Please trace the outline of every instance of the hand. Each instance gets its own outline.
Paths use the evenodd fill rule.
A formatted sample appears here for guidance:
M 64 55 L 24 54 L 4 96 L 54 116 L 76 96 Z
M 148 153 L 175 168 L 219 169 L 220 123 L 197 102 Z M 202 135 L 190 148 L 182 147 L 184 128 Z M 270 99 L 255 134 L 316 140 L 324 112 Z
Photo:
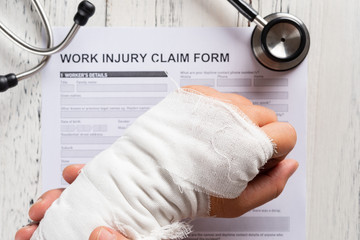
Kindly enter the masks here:
M 244 113 L 270 137 L 276 145 L 276 152 L 270 160 L 264 166 L 265 170 L 250 182 L 247 187 L 240 196 L 234 199 L 224 199 L 211 197 L 211 216 L 231 218 L 240 216 L 247 212 L 272 200 L 280 195 L 284 188 L 287 181 L 298 167 L 298 162 L 294 160 L 288 159 L 284 160 L 287 155 L 294 147 L 297 139 L 295 129 L 288 123 L 278 122 L 277 117 L 275 112 L 262 106 L 253 105 L 251 101 L 246 98 L 236 94 L 218 92 L 214 89 L 202 86 L 189 86 L 183 88 L 189 88 L 199 93 L 219 99 L 232 104 L 236 106 Z
M 42 195 L 29 210 L 29 218 L 35 222 L 22 228 L 16 233 L 15 240 L 29 240 L 35 231 L 38 226 L 38 222 L 43 218 L 46 211 L 57 198 L 59 198 L 64 189 L 55 189 L 47 192 Z M 89 238 L 89 240 L 128 240 L 124 236 L 114 230 L 110 229 L 106 227 L 97 227 L 92 233 Z M 64 179 L 70 184 L 75 180 L 78 175 L 80 171 L 85 165 L 71 165 L 64 169 L 63 174 Z
M 288 159 L 284 160 L 286 156 L 293 148 L 296 142 L 296 133 L 293 127 L 287 123 L 277 122 L 277 118 L 275 112 L 264 107 L 253 105 L 252 102 L 245 98 L 235 94 L 229 94 L 221 93 L 211 88 L 200 86 L 190 86 L 190 88 L 205 95 L 217 98 L 236 105 L 242 111 L 272 139 L 276 144 L 277 150 L 272 159 L 269 160 L 265 167 L 270 170 L 264 171 L 261 173 L 249 183 L 247 187 L 239 197 L 234 199 L 224 199 L 211 197 L 211 215 L 219 217 L 237 217 L 279 196 L 284 188 L 287 181 L 297 168 L 299 164 L 294 160 Z M 62 193 L 63 189 L 56 189 L 48 192 L 40 197 L 41 200 L 36 202 L 29 210 L 29 215 L 31 219 L 38 222 L 43 218 L 45 212 L 50 206 Z M 103 227 L 99 227 L 93 231 L 89 239 L 92 240 L 104 240 L 106 239 L 125 240 L 126 238 L 114 230 Z M 83 165 L 73 165 L 66 168 L 63 173 L 64 179 L 71 184 L 78 175 Z M 16 240 L 29 240 L 37 227 L 36 223 L 19 230 L 16 235 Z M 115 236 L 112 238 L 103 238 L 103 234 L 108 231 Z

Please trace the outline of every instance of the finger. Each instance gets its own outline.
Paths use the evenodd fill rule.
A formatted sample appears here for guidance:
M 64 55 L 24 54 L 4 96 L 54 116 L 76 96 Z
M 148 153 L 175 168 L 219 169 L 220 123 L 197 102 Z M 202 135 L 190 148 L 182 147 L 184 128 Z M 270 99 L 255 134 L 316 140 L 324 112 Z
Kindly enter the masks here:
M 231 93 L 222 93 L 212 88 L 205 86 L 195 85 L 191 85 L 189 86 L 185 86 L 182 88 L 186 89 L 190 89 L 201 94 L 211 97 L 221 100 L 225 102 L 231 103 L 237 106 L 240 105 L 252 105 L 252 102 L 248 99 L 240 95 Z
M 238 198 L 232 199 L 227 199 L 211 198 L 211 202 L 212 206 L 214 206 L 211 210 L 211 215 L 219 217 L 227 217 L 227 218 L 240 216 L 249 211 L 268 202 L 277 197 L 278 197 L 283 190 L 287 182 L 291 175 L 295 172 L 298 167 L 298 161 L 288 159 L 281 162 L 274 168 L 264 174 L 260 174 L 250 182 L 247 187 Z
M 284 158 L 294 147 L 296 143 L 297 137 L 296 132 L 294 128 L 291 124 L 283 122 L 275 122 L 266 125 L 260 128 L 273 140 L 273 141 L 276 145 L 276 151 L 273 156 L 272 158 Z
M 105 227 L 98 227 L 92 232 L 89 238 L 89 240 L 127 240 L 127 238 L 123 236 L 123 235 L 112 229 Z
M 64 189 L 56 189 L 47 192 L 43 194 L 31 208 L 30 207 L 29 213 L 29 217 L 34 221 L 40 221 L 43 217 L 46 211 L 56 199 L 60 196 Z M 80 170 L 82 169 L 84 165 L 83 164 L 80 164 L 76 165 L 71 165 L 64 169 L 63 175 L 65 180 L 70 184 L 75 180 L 78 175 Z
M 244 213 L 252 209 L 262 205 L 276 198 L 280 195 L 284 188 L 288 180 L 293 174 L 297 169 L 299 165 L 298 162 L 292 159 L 288 159 L 281 162 L 274 168 L 264 174 L 261 174 L 252 181 L 250 182 L 248 186 L 240 197 L 240 202 L 243 202 L 242 206 Z
M 15 240 L 30 240 L 30 239 L 37 228 L 39 226 L 36 224 L 31 224 L 24 227 L 17 231 L 16 235 L 15 236 Z
M 34 221 L 39 221 L 43 218 L 46 211 L 57 198 L 59 198 L 64 189 L 53 189 L 55 190 L 51 190 L 43 194 L 34 204 L 29 210 L 29 217 Z
M 208 96 L 219 96 L 221 93 L 213 88 L 205 86 L 197 85 L 190 85 L 182 87 L 182 89 L 189 89 L 194 91 Z
M 283 157 L 273 158 L 268 160 L 259 170 L 260 173 L 263 173 L 274 167 L 279 163 L 285 159 L 287 157 L 285 156 Z
M 226 99 L 230 100 L 232 104 L 237 106 L 248 105 L 253 105 L 252 101 L 238 94 L 230 93 L 222 93 Z
M 238 106 L 243 113 L 254 123 L 258 126 L 262 127 L 270 123 L 276 122 L 277 121 L 277 117 L 276 113 L 272 110 L 268 108 L 258 105 L 253 105 L 249 106 Z
M 277 121 L 277 117 L 276 113 L 272 110 L 258 105 L 253 105 L 251 101 L 244 97 L 237 94 L 229 93 L 221 93 L 214 89 L 209 87 L 201 86 L 193 85 L 195 86 L 187 86 L 183 88 L 190 89 L 205 95 L 216 98 L 225 102 L 231 103 L 236 106 L 248 116 L 250 120 L 251 120 L 257 125 L 261 127 L 269 123 Z
M 70 184 L 75 180 L 80 173 L 81 169 L 86 165 L 82 164 L 73 164 L 75 165 L 70 165 L 66 167 L 63 171 L 63 177 L 67 183 L 68 182 Z

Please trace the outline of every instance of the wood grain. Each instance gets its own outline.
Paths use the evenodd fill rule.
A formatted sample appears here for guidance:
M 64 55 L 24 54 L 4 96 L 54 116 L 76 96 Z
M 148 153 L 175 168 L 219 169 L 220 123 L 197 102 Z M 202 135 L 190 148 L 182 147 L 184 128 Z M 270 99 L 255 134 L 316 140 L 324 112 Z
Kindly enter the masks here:
M 14 236 L 15 228 L 27 223 L 27 211 L 31 200 L 39 193 L 40 187 L 39 183 L 40 177 L 40 121 L 39 117 L 40 107 L 40 96 L 39 79 L 35 77 L 26 82 L 20 83 L 18 87 L 0 95 L 0 107 L 1 111 L 0 118 L 0 189 L 0 239 L 9 239 Z M 2 0 L 2 6 L 0 9 L 1 21 L 8 26 L 12 26 L 13 31 L 23 39 L 34 44 L 39 44 L 39 26 L 38 21 L 28 2 L 20 2 L 15 5 L 13 1 L 9 1 L 4 4 Z M 1 74 L 6 74 L 15 71 L 21 71 L 31 66 L 38 61 L 38 57 L 25 53 L 11 44 L 2 36 L 0 37 L 1 45 L 0 54 Z M 25 28 L 19 28 L 20 23 Z
M 28 223 L 27 213 L 30 205 L 41 193 L 41 135 L 40 131 L 41 95 L 40 74 L 30 79 L 20 82 L 18 87 L 12 89 L 5 93 L 0 93 L 0 221 L 0 239 L 13 239 L 17 229 Z M 39 18 L 32 8 L 30 1 L 24 1 L 2 0 L 0 10 L 1 21 L 14 31 L 19 37 L 35 45 L 41 46 L 41 27 Z M 12 72 L 18 73 L 36 64 L 40 58 L 27 53 L 12 44 L 0 34 L 0 56 L 1 74 Z M 53 1 L 41 1 L 49 17 L 51 23 L 56 26 L 72 26 L 72 18 L 76 12 L 78 1 L 51 0 Z M 97 15 L 90 21 L 89 25 L 105 26 L 105 19 L 106 1 L 96 0 Z
M 341 1 L 332 1 L 331 3 L 323 1 L 311 1 L 309 25 L 312 36 L 312 47 L 309 60 L 308 134 L 308 177 L 307 181 L 308 195 L 308 205 L 307 209 L 308 215 L 308 239 L 360 239 L 359 230 L 359 179 L 360 145 L 359 137 L 360 129 L 360 105 L 359 58 L 360 54 L 359 43 L 359 18 L 357 14 L 359 7 L 359 1 L 350 1 L 345 4 Z
M 350 0 L 345 3 L 339 0 L 252 0 L 252 4 L 263 16 L 276 11 L 290 12 L 298 16 L 308 25 L 312 39 L 312 44 L 309 59 L 308 105 L 307 195 L 307 240 L 348 240 L 360 239 L 359 203 L 360 185 L 359 172 L 360 158 L 360 48 L 358 42 L 360 38 L 360 1 Z M 39 74 L 0 96 L 0 239 L 12 239 L 17 229 L 27 223 L 27 211 L 32 200 L 39 196 L 41 183 L 40 158 L 41 149 L 40 120 L 41 96 Z M 97 14 L 89 23 L 94 26 L 153 26 L 164 27 L 225 26 L 247 26 L 248 22 L 235 11 L 226 1 L 208 0 L 96 0 Z M 1 21 L 12 27 L 19 36 L 34 44 L 40 44 L 40 26 L 38 18 L 31 8 L 29 1 L 2 0 L 0 11 Z M 1 74 L 25 69 L 38 61 L 38 57 L 25 53 L 10 43 L 1 35 L 0 58 Z M 43 3 L 53 25 L 60 26 L 70 26 L 78 1 L 54 0 L 44 0 Z

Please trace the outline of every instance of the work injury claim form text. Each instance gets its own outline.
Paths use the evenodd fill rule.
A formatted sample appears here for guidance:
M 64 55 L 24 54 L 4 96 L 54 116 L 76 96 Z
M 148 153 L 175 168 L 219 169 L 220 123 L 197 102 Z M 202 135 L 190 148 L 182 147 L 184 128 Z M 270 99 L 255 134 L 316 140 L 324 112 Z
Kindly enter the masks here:
M 86 163 L 101 151 L 111 145 L 135 119 L 161 100 L 170 92 L 175 90 L 178 86 L 195 85 L 203 85 L 212 87 L 222 92 L 237 93 L 250 99 L 253 103 L 273 109 L 277 114 L 279 121 L 290 122 L 296 129 L 298 136 L 297 145 L 289 156 L 299 161 L 300 167 L 290 180 L 280 197 L 265 205 L 253 210 L 241 217 L 233 219 L 199 219 L 194 222 L 194 231 L 189 238 L 193 240 L 276 239 L 305 240 L 305 169 L 306 147 L 306 96 L 307 66 L 306 61 L 295 69 L 284 72 L 275 72 L 262 67 L 252 55 L 250 41 L 252 32 L 252 28 L 87 28 L 82 30 L 66 50 L 53 56 L 42 75 L 42 161 L 43 191 L 68 185 L 62 178 L 62 169 L 71 164 Z M 66 33 L 67 29 L 59 28 L 54 32 L 58 42 Z

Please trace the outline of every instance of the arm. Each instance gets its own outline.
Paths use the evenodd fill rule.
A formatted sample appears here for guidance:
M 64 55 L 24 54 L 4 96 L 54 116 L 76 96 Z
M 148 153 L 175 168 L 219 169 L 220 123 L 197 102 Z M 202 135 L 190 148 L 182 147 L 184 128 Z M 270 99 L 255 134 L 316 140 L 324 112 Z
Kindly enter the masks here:
M 271 138 L 277 144 L 277 151 L 267 163 L 277 166 L 269 171 L 259 174 L 256 178 L 251 181 L 241 195 L 234 199 L 224 199 L 215 197 L 211 197 L 211 205 L 213 206 L 211 210 L 211 215 L 215 215 L 219 217 L 232 217 L 239 216 L 252 209 L 278 196 L 284 187 L 287 180 L 297 168 L 297 161 L 289 160 L 282 161 L 290 150 L 292 149 L 296 141 L 296 135 L 294 130 L 289 124 L 277 122 L 275 113 L 270 110 L 259 106 L 255 106 L 248 100 L 240 96 L 233 94 L 222 94 L 210 88 L 195 86 L 191 87 L 191 88 L 205 95 L 229 101 L 243 112 Z M 36 203 L 30 211 L 30 217 L 34 220 L 40 220 L 42 213 L 35 217 L 33 212 L 43 212 L 54 199 L 50 196 L 46 205 L 43 201 L 48 197 L 43 197 L 41 203 Z M 31 233 L 37 226 L 29 226 L 27 232 Z M 26 231 L 23 229 L 18 232 L 19 237 Z M 62 191 L 57 191 L 53 196 L 57 195 Z M 66 175 L 68 170 L 63 173 Z

